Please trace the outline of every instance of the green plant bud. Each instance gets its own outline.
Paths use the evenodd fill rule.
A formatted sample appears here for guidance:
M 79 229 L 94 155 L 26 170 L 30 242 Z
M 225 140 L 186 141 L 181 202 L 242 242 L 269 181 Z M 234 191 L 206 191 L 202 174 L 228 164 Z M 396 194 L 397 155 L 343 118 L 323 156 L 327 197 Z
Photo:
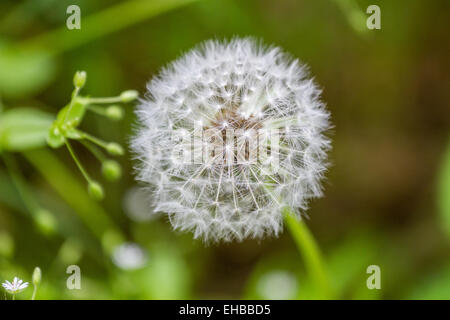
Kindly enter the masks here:
M 111 155 L 123 155 L 124 153 L 124 151 L 121 145 L 120 145 L 116 143 L 112 142 L 107 144 L 106 149 Z
M 75 87 L 79 88 L 81 89 L 84 85 L 85 84 L 87 75 L 85 71 L 77 71 L 74 76 L 73 82 Z
M 89 183 L 88 187 L 88 191 L 89 193 L 94 199 L 99 200 L 103 199 L 104 195 L 104 192 L 102 186 L 98 183 L 94 181 L 93 181 Z
M 121 101 L 125 103 L 128 102 L 130 102 L 134 100 L 138 97 L 138 92 L 134 90 L 128 90 L 123 92 L 122 92 L 120 96 Z
M 41 281 L 42 277 L 42 273 L 40 268 L 36 266 L 33 272 L 32 279 L 33 284 L 37 286 Z
M 118 162 L 117 162 L 113 160 L 107 160 L 102 163 L 102 173 L 104 177 L 110 181 L 114 181 L 120 178 L 122 172 L 121 171 L 121 167 Z
M 120 107 L 116 105 L 113 105 L 106 108 L 106 116 L 112 120 L 121 120 L 123 117 L 123 109 Z

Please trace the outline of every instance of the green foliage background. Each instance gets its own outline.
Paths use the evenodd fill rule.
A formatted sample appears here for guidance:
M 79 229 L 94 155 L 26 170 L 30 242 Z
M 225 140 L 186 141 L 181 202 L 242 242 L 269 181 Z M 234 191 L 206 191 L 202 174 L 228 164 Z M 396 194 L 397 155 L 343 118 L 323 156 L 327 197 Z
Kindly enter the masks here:
M 450 102 L 449 50 L 450 4 L 447 0 L 427 1 L 279 0 L 133 0 L 129 1 L 1 0 L 0 8 L 0 122 L 0 283 L 17 275 L 29 282 L 34 265 L 41 266 L 43 277 L 37 299 L 125 299 L 270 298 L 309 299 L 319 297 L 305 273 L 302 261 L 289 234 L 285 233 L 278 239 L 206 246 L 189 235 L 173 232 L 164 216 L 144 221 L 129 218 L 147 209 L 145 201 L 138 197 L 127 205 L 126 196 L 137 193 L 129 154 L 119 159 L 125 173 L 120 183 L 105 183 L 106 198 L 98 204 L 88 196 L 83 180 L 66 150 L 53 150 L 45 146 L 34 148 L 42 138 L 39 133 L 70 99 L 73 73 L 78 70 L 87 70 L 88 79 L 83 92 L 97 96 L 113 96 L 127 89 L 136 89 L 144 96 L 146 83 L 162 67 L 199 42 L 214 37 L 219 39 L 250 35 L 281 47 L 308 64 L 317 82 L 324 88 L 323 97 L 332 113 L 333 129 L 333 149 L 324 198 L 312 202 L 307 223 L 321 246 L 337 299 L 450 299 Z M 95 134 L 126 145 L 132 133 L 134 117 L 132 107 L 128 105 L 124 122 L 110 122 L 94 115 L 85 117 L 82 127 Z M 133 271 L 120 270 L 110 260 L 112 246 L 124 240 L 139 243 L 148 253 L 148 262 L 144 268 Z M 82 30 L 66 30 L 66 7 L 75 3 L 82 8 Z M 66 266 L 78 264 L 82 271 L 82 290 L 66 289 Z M 381 7 L 381 30 L 366 30 L 366 9 L 372 3 Z M 381 267 L 382 290 L 368 290 L 366 268 L 373 263 Z M 47 212 L 38 214 L 25 205 L 23 193 L 12 180 L 15 173 L 25 178 L 23 189 Z M 83 162 L 94 177 L 100 176 L 99 163 L 82 148 L 76 148 Z M 26 115 L 10 113 L 20 107 L 32 108 Z M 28 300 L 32 290 L 28 289 L 17 297 Z M 12 142 L 3 132 L 10 132 L 16 139 Z

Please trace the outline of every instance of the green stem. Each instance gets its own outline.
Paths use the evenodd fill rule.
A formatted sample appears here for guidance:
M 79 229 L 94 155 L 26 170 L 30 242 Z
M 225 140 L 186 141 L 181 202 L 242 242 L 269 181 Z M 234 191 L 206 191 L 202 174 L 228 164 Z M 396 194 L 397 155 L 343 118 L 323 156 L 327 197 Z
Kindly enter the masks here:
M 37 285 L 34 285 L 33 293 L 31 299 L 31 300 L 35 300 L 36 295 L 37 291 Z
M 92 112 L 102 116 L 106 116 L 106 109 L 103 107 L 102 107 L 95 105 L 86 105 L 88 110 Z
M 94 145 L 89 141 L 81 140 L 80 141 L 95 157 L 95 158 L 101 162 L 103 162 L 107 159 L 101 151 Z
M 107 149 L 108 147 L 108 143 L 100 139 L 85 132 L 78 130 L 84 139 L 85 139 L 102 148 Z
M 125 1 L 82 19 L 81 30 L 68 30 L 65 25 L 57 29 L 30 39 L 21 44 L 23 49 L 46 49 L 51 48 L 53 54 L 58 54 L 64 51 L 69 50 L 93 40 L 122 29 L 156 15 L 195 1 L 195 0 L 131 0 Z
M 293 209 L 285 205 L 282 210 L 283 217 L 286 225 L 289 230 L 304 261 L 307 272 L 318 290 L 320 290 L 320 298 L 325 299 L 329 299 L 333 297 L 331 286 L 329 281 L 320 249 L 313 236 L 303 221 L 298 219 Z M 278 203 L 283 203 L 273 191 L 268 181 L 267 180 L 264 186 L 267 193 Z
M 76 155 L 69 142 L 66 139 L 65 143 L 71 155 L 79 169 L 84 177 L 89 184 L 90 182 L 91 184 L 92 180 L 85 169 L 84 168 Z
M 86 103 L 89 104 L 110 104 L 122 102 L 122 100 L 120 96 L 116 96 L 118 97 L 106 97 L 88 98 L 83 98 Z
M 304 261 L 306 269 L 312 280 L 319 289 L 321 293 L 321 298 L 326 299 L 332 298 L 331 288 L 320 249 L 313 236 L 304 222 L 298 219 L 292 209 L 286 206 L 283 210 L 284 221 L 291 234 Z
M 353 29 L 355 31 L 360 34 L 367 34 L 368 30 L 366 26 L 366 21 L 367 17 L 364 12 L 364 10 L 360 8 L 356 0 L 333 0 L 338 5 L 342 12 L 345 16 L 349 24 Z
M 15 162 L 10 156 L 5 153 L 1 156 L 3 156 L 4 162 L 12 180 L 26 208 L 30 213 L 32 215 L 38 210 L 39 206 L 35 200 L 30 194 L 29 190 L 28 190 L 25 182 L 19 171 Z
M 75 103 L 80 90 L 80 88 L 79 87 L 75 87 L 72 93 L 71 98 L 71 102 L 70 100 L 69 106 L 64 118 L 64 123 L 67 119 L 68 115 L 69 115 L 72 108 Z

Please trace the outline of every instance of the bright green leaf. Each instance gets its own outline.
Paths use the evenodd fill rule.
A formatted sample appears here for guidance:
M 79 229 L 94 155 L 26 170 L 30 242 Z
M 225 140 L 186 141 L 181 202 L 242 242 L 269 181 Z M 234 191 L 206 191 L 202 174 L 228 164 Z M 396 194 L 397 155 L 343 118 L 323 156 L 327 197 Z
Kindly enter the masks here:
M 36 109 L 28 108 L 16 108 L 5 111 L 0 118 L 0 150 L 15 151 L 22 151 L 45 146 L 47 133 L 54 119 L 53 115 Z

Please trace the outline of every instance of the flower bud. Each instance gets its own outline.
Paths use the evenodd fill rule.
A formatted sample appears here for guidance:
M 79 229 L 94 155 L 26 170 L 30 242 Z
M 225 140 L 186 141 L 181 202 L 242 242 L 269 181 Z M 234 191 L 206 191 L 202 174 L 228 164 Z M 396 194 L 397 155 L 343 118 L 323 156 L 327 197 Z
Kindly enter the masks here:
M 119 120 L 123 118 L 123 109 L 120 107 L 116 105 L 113 105 L 106 108 L 106 116 L 112 120 Z
M 73 83 L 74 81 L 74 86 L 80 89 L 83 87 L 86 81 L 86 79 L 87 75 L 85 71 L 77 71 L 74 76 Z
M 107 160 L 102 163 L 102 173 L 105 178 L 111 181 L 117 180 L 121 175 L 121 168 L 118 162 L 117 162 L 113 160 Z
M 42 273 L 40 268 L 36 266 L 33 272 L 32 279 L 33 284 L 36 286 L 41 282 L 42 277 Z
M 124 151 L 121 145 L 120 145 L 116 143 L 112 142 L 107 144 L 106 149 L 108 152 L 109 153 L 113 155 L 123 155 L 124 153 Z
M 128 90 L 123 92 L 122 92 L 120 96 L 121 101 L 125 103 L 128 102 L 130 102 L 134 100 L 138 97 L 138 92 L 134 90 Z
M 93 181 L 89 183 L 88 187 L 88 191 L 89 193 L 94 199 L 99 200 L 103 199 L 104 195 L 104 192 L 102 186 L 98 183 L 94 181 Z

